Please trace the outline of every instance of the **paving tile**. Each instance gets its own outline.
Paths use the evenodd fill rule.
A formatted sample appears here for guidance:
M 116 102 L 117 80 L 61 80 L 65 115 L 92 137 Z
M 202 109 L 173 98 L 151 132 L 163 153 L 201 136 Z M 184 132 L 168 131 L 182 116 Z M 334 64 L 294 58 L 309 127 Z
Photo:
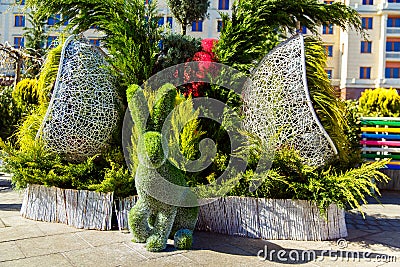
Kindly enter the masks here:
M 147 259 L 152 259 L 169 256 L 179 254 L 181 254 L 185 252 L 185 250 L 178 250 L 173 246 L 173 242 L 172 240 L 168 240 L 167 248 L 163 251 L 159 252 L 150 252 L 146 250 L 145 245 L 144 243 L 134 243 L 130 241 L 131 242 L 124 242 L 125 245 L 131 249 L 135 250 L 138 253 L 142 256 Z
M 132 237 L 130 233 L 122 233 L 118 231 L 102 231 L 90 230 L 88 231 L 80 231 L 80 232 L 76 234 L 93 246 L 98 246 L 115 243 L 120 243 L 124 242 L 128 243 L 131 242 Z
M 21 215 L 18 215 L 14 216 L 10 216 L 2 218 L 2 221 L 8 226 L 16 227 L 19 226 L 28 226 L 35 225 L 39 222 L 33 220 L 27 219 L 21 216 Z
M 74 227 L 65 224 L 59 223 L 37 222 L 36 222 L 37 227 L 46 235 L 55 235 L 65 233 L 75 233 L 80 232 L 85 230 L 82 229 L 78 229 Z
M 78 250 L 87 248 L 91 246 L 74 233 L 68 233 L 66 234 L 40 237 L 21 240 L 16 241 L 18 246 L 24 254 L 28 257 L 43 255 L 47 254 L 64 252 L 74 250 Z
M 132 249 L 121 243 L 108 244 L 110 245 L 94 247 L 66 252 L 64 254 L 74 266 L 94 266 L 98 267 L 119 266 L 137 266 L 142 265 L 140 262 L 147 259 Z
M 19 216 L 20 214 L 20 212 L 16 210 L 0 210 L 0 218 L 10 217 Z
M 179 255 L 175 255 L 160 257 L 145 261 L 140 263 L 140 266 L 147 267 L 145 266 L 152 267 L 157 266 L 170 267 L 168 266 L 174 267 L 178 267 L 183 266 L 181 267 L 194 266 L 203 266 L 198 263 L 192 260 L 188 257 L 178 254 Z M 224 265 L 227 266 L 229 265 Z M 230 265 L 233 266 L 235 265 Z
M 220 247 L 219 251 L 211 250 L 201 250 L 189 251 L 182 255 L 188 258 L 194 262 L 203 266 L 269 266 L 273 266 L 273 262 L 261 260 L 257 258 L 257 254 L 251 255 L 242 255 L 237 251 L 231 250 L 227 253 L 228 248 Z
M 17 226 L 15 227 L 11 226 L 11 227 L 0 228 L 0 242 L 18 240 L 30 238 L 43 236 L 45 235 L 36 224 L 32 224 L 34 225 Z
M 11 261 L 5 262 L 0 262 L 0 267 L 16 267 L 14 266 L 23 267 L 42 267 L 46 266 L 59 267 L 57 266 L 64 267 L 73 266 L 63 255 L 59 254 L 53 254 L 49 255 L 45 255 L 36 257 L 31 257 L 18 260 Z
M 18 259 L 25 258 L 25 256 L 22 252 L 18 247 L 14 241 L 9 241 L 11 242 L 6 242 L 0 243 L 0 262 Z

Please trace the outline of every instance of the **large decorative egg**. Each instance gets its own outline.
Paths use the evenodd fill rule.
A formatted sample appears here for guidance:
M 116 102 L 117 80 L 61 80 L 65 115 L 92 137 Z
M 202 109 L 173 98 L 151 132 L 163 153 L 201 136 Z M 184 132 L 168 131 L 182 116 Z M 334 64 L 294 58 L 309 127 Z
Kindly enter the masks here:
M 102 52 L 100 49 L 90 44 L 88 40 L 83 37 L 72 35 L 66 41 L 63 47 L 57 78 L 50 103 L 39 134 L 44 141 L 47 147 L 73 161 L 81 161 L 100 152 L 106 147 L 118 125 L 119 117 L 119 102 L 114 79 Z

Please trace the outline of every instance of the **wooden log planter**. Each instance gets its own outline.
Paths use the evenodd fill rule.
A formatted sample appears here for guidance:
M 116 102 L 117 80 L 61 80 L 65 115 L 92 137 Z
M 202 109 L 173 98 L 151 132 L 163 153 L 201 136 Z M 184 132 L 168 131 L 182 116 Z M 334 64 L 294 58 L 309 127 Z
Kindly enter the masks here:
M 327 240 L 346 237 L 347 233 L 344 211 L 335 205 L 331 205 L 328 209 L 328 221 L 321 217 L 318 207 L 309 201 L 301 200 L 266 199 L 245 197 L 222 197 L 208 204 L 200 207 L 199 217 L 196 229 L 230 235 L 275 240 L 279 239 L 296 240 Z M 120 230 L 128 229 L 128 213 L 131 208 L 138 200 L 137 196 L 113 200 L 113 194 L 83 190 L 63 189 L 38 185 L 29 185 L 25 191 L 23 203 L 21 209 L 21 215 L 26 218 L 42 221 L 63 223 L 77 228 L 103 230 L 111 230 L 111 224 L 114 204 L 115 212 Z
M 312 240 L 316 241 L 340 238 L 347 236 L 347 231 L 344 210 L 340 209 L 335 205 L 331 205 L 328 209 L 328 221 L 321 217 L 318 207 L 305 200 L 295 200 L 265 199 L 245 197 L 223 197 L 200 208 L 199 217 L 196 229 L 230 235 L 275 240 L 281 239 L 290 240 Z M 119 229 L 128 229 L 128 224 L 127 215 L 130 209 L 137 201 L 136 196 L 124 199 L 119 199 L 115 207 L 118 218 Z
M 26 218 L 41 221 L 63 223 L 77 228 L 103 230 L 111 230 L 111 225 L 113 201 L 113 193 L 100 193 L 92 191 L 83 190 L 65 189 L 54 187 L 48 187 L 41 185 L 29 185 L 25 190 L 24 197 L 21 209 L 21 215 Z
M 369 161 L 373 161 L 379 159 L 390 158 L 391 162 L 386 167 L 388 168 L 381 170 L 392 179 L 387 183 L 378 183 L 377 186 L 381 189 L 400 190 L 400 118 L 384 117 L 363 117 L 359 119 L 362 125 L 361 130 L 362 132 L 360 144 L 362 145 L 362 157 Z

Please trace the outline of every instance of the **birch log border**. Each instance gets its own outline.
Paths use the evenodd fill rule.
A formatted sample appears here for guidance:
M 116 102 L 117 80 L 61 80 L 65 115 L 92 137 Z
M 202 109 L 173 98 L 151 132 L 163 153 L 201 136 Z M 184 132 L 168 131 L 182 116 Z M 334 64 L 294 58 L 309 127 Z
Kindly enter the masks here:
M 102 193 L 85 190 L 63 189 L 55 187 L 48 187 L 41 185 L 37 185 L 31 184 L 25 189 L 23 201 L 20 212 L 23 217 L 34 220 L 41 221 L 63 223 L 78 228 L 84 229 L 107 230 L 111 230 L 112 223 L 113 199 L 113 193 Z
M 339 208 L 335 205 L 330 205 L 327 211 L 328 220 L 322 217 L 317 206 L 306 200 L 274 199 L 268 199 L 244 197 L 224 197 L 199 208 L 200 210 L 196 230 L 213 232 L 235 236 L 239 236 L 272 240 L 288 240 L 315 241 L 330 240 L 340 238 L 347 237 L 347 231 L 344 210 Z M 137 202 L 137 196 L 115 200 L 114 204 L 118 221 L 119 229 L 124 230 L 128 229 L 128 220 L 127 216 L 130 209 Z

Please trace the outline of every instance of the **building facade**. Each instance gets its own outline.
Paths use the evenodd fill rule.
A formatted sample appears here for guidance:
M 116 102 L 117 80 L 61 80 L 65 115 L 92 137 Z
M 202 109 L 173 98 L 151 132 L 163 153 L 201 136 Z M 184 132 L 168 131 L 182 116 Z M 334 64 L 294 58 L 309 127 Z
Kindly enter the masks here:
M 366 88 L 391 87 L 400 89 L 400 0 L 345 0 L 345 4 L 350 6 L 359 12 L 362 20 L 362 25 L 367 34 L 366 40 L 353 30 L 345 31 L 333 27 L 334 34 L 322 34 L 322 38 L 327 46 L 331 46 L 332 54 L 328 58 L 328 72 L 331 76 L 333 85 L 341 89 L 342 98 L 358 98 Z
M 358 11 L 362 19 L 362 24 L 367 34 L 366 40 L 352 29 L 345 31 L 333 25 L 323 25 L 320 30 L 328 58 L 328 65 L 326 69 L 334 87 L 341 91 L 342 98 L 358 98 L 363 90 L 368 88 L 387 87 L 400 88 L 400 0 L 324 0 L 325 5 L 335 2 L 342 2 Z M 0 43 L 8 42 L 16 47 L 24 46 L 23 31 L 24 27 L 30 27 L 29 22 L 26 18 L 23 0 L 0 0 Z M 207 18 L 203 21 L 194 21 L 187 29 L 187 34 L 195 37 L 206 38 L 218 38 L 222 26 L 221 13 L 231 14 L 231 7 L 234 0 L 211 0 Z M 168 7 L 166 0 L 158 0 L 158 11 L 161 17 L 159 25 L 169 25 L 174 32 L 181 32 L 181 27 Z M 47 19 L 48 33 L 47 46 L 60 34 L 51 27 L 61 17 L 57 16 Z M 100 45 L 101 34 L 94 29 L 90 29 L 85 34 L 93 44 Z M 307 29 L 303 29 L 303 33 L 308 34 Z M 152 0 L 143 0 L 147 3 Z

